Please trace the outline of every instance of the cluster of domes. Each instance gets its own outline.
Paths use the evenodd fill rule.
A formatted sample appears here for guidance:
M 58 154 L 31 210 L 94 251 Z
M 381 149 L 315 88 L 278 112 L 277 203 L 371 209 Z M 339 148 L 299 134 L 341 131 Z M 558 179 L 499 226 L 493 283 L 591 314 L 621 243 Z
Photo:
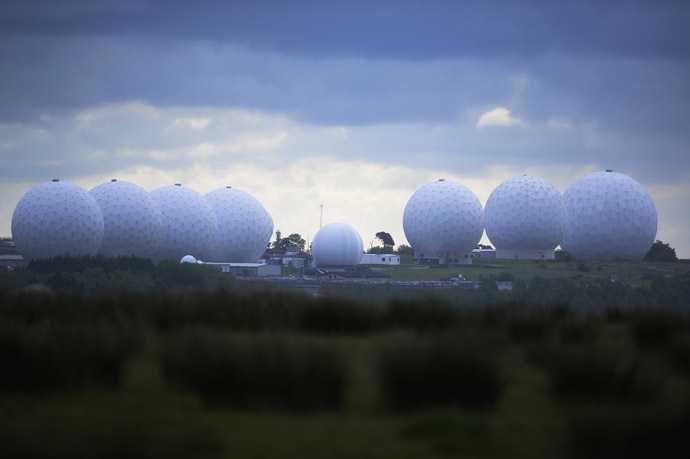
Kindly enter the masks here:
M 415 258 L 422 263 L 425 258 L 438 259 L 443 263 L 471 263 L 471 251 L 480 240 L 483 228 L 496 248 L 496 258 L 554 259 L 554 250 L 559 244 L 577 259 L 618 259 L 639 260 L 648 252 L 656 237 L 657 225 L 656 209 L 650 196 L 639 183 L 628 176 L 608 171 L 591 173 L 572 184 L 563 196 L 548 181 L 526 175 L 509 179 L 498 186 L 489 196 L 484 211 L 475 195 L 463 185 L 442 180 L 425 185 L 415 192 L 407 203 L 403 218 L 405 235 L 415 251 Z
M 269 242 L 273 229 L 272 218 L 258 201 L 246 193 L 228 188 L 214 191 L 205 197 L 193 190 L 178 184 L 159 188 L 148 194 L 143 188 L 131 183 L 114 180 L 98 186 L 89 192 L 74 184 L 54 180 L 33 188 L 22 197 L 15 210 L 12 219 L 12 232 L 17 250 L 26 260 L 64 255 L 77 256 L 99 254 L 110 257 L 134 255 L 158 260 L 169 259 L 178 260 L 186 255 L 209 260 L 241 262 L 257 262 Z

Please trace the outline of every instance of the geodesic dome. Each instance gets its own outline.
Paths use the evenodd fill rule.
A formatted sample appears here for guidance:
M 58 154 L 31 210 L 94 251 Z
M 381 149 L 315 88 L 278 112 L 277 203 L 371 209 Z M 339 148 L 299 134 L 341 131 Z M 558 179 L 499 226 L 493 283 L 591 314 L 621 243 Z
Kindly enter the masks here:
M 216 217 L 211 207 L 202 195 L 192 189 L 177 184 L 153 190 L 150 194 L 153 201 L 161 213 L 162 233 L 161 241 L 153 257 L 154 260 L 179 260 L 186 255 L 192 255 L 197 258 L 206 259 L 210 253 L 215 240 L 217 229 Z
M 407 240 L 416 251 L 469 253 L 474 249 L 482 236 L 484 219 L 482 206 L 479 200 L 473 192 L 463 185 L 450 181 L 440 180 L 420 187 L 411 197 L 406 205 L 403 217 L 403 227 Z
M 312 242 L 312 255 L 316 266 L 322 266 L 326 265 L 337 266 L 353 266 L 358 264 L 361 260 L 363 252 L 363 246 L 361 238 L 357 231 L 349 225 L 342 223 L 332 223 L 320 229 L 315 236 Z
M 484 209 L 484 226 L 488 237 L 496 249 L 509 249 L 514 251 L 545 250 L 552 251 L 562 240 L 566 222 L 566 212 L 561 194 L 552 184 L 540 178 L 524 175 L 504 181 L 489 196 Z
M 104 220 L 98 205 L 86 190 L 74 184 L 55 179 L 32 188 L 21 198 L 14 211 L 11 225 L 13 238 L 18 253 L 28 260 L 61 256 L 78 256 L 95 255 L 100 248 L 104 233 Z
M 154 254 L 161 240 L 162 232 L 161 214 L 147 191 L 137 185 L 128 182 L 113 180 L 91 189 L 90 194 L 98 204 L 104 219 L 104 237 L 99 253 L 107 257 L 132 256 L 151 258 Z
M 569 187 L 564 194 L 564 201 L 567 211 L 567 225 L 561 247 L 571 253 L 573 257 L 580 259 L 617 259 L 640 260 L 646 255 L 655 240 L 657 229 L 657 214 L 653 200 L 644 188 L 635 180 L 623 174 L 608 170 L 590 174 L 578 180 Z
M 273 232 L 273 220 L 257 199 L 248 193 L 229 187 L 213 190 L 206 194 L 205 198 L 215 213 L 218 224 L 218 231 L 208 261 L 257 262 L 265 251 Z

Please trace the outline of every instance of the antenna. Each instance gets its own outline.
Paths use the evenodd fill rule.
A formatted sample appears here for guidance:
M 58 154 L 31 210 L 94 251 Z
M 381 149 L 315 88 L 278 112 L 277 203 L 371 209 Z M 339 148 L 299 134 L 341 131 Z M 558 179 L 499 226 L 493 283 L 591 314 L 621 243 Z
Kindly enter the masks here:
M 321 230 L 322 226 L 323 210 L 323 204 L 320 204 L 320 223 L 319 227 Z

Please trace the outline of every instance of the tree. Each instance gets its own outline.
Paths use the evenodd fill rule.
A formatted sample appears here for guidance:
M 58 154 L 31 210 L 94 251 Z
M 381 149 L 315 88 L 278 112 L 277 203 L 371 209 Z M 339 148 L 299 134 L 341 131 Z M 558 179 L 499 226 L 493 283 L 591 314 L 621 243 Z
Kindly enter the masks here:
M 389 233 L 381 231 L 376 233 L 376 238 L 380 240 L 383 244 L 385 249 L 386 248 L 391 248 L 395 245 L 394 241 L 392 237 Z
M 304 250 L 306 242 L 298 233 L 294 233 L 284 238 L 280 238 L 280 233 L 278 230 L 277 234 L 276 241 L 273 246 L 274 249 L 282 250 L 286 250 L 290 247 L 295 246 L 299 247 L 300 250 Z
M 645 257 L 644 256 L 644 261 L 662 262 L 677 262 L 678 260 L 674 247 L 673 249 L 668 243 L 664 243 L 660 240 L 656 240 Z
M 411 246 L 404 244 L 400 244 L 397 249 L 397 253 L 400 255 L 406 255 L 413 256 L 414 254 L 414 250 Z

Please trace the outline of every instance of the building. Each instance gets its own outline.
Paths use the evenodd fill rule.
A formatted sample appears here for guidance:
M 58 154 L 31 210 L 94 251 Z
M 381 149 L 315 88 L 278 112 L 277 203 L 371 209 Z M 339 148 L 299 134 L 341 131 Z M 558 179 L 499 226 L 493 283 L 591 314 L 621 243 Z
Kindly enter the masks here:
M 496 249 L 473 249 L 472 252 L 472 258 L 488 258 L 495 259 L 496 257 Z
M 281 269 L 280 265 L 260 263 L 235 263 L 213 262 L 204 262 L 204 264 L 218 267 L 223 273 L 228 273 L 238 277 L 256 277 L 279 276 L 281 275 Z
M 387 265 L 400 265 L 400 256 L 392 254 L 363 254 L 361 260 L 359 264 L 364 264 Z

